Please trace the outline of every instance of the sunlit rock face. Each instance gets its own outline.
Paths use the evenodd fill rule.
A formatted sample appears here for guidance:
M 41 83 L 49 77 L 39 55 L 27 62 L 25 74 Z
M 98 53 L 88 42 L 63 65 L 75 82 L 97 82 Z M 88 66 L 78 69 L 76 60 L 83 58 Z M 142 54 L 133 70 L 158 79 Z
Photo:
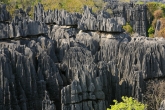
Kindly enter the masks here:
M 0 22 L 0 102 L 0 110 L 81 110 L 105 110 L 111 104 L 113 99 L 117 99 L 120 100 L 121 96 L 132 96 L 140 100 L 142 99 L 142 95 L 146 88 L 145 89 L 146 80 L 153 78 L 164 77 L 165 75 L 165 39 L 151 39 L 144 37 L 131 37 L 121 29 L 125 22 L 123 18 L 111 18 L 110 16 L 103 12 L 97 15 L 91 13 L 90 9 L 86 7 L 84 14 L 73 14 L 63 11 L 55 11 L 45 12 L 41 4 L 35 7 L 35 20 L 31 20 L 23 10 L 19 10 L 16 16 L 12 19 L 6 10 L 5 6 L 1 6 Z M 58 16 L 63 17 L 57 20 Z M 8 22 L 11 18 L 12 22 Z M 68 16 L 75 16 L 73 18 Z
M 110 0 L 109 2 L 108 0 L 108 6 L 107 4 L 106 9 L 111 9 L 112 11 L 112 16 L 115 17 L 123 17 L 127 23 L 129 23 L 133 29 L 133 31 L 137 33 L 142 36 L 147 36 L 148 30 L 149 26 L 150 27 L 149 23 L 150 25 L 152 21 L 152 16 L 148 9 L 146 4 L 144 3 L 145 4 L 141 4 L 135 3 L 138 1 L 134 0 L 132 2 L 128 3 L 116 2 L 118 1 L 114 2 L 112 1 L 114 0 Z

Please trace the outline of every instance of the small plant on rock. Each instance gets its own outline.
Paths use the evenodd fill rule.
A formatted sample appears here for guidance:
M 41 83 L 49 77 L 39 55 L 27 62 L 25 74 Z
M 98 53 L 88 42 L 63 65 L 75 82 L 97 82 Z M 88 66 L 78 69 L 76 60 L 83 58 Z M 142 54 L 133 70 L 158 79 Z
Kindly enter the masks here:
M 129 23 L 125 23 L 127 24 L 123 26 L 123 28 L 127 33 L 132 34 L 133 33 L 133 29 Z

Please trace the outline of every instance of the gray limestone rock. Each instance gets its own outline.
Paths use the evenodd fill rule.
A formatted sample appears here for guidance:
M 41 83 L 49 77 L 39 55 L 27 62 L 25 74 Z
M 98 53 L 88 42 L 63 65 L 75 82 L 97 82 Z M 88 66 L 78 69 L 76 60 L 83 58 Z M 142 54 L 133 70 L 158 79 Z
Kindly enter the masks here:
M 131 96 L 140 100 L 146 88 L 145 89 L 146 80 L 154 78 L 163 78 L 165 75 L 165 42 L 164 38 L 147 38 L 140 35 L 143 33 L 142 28 L 146 21 L 143 19 L 146 15 L 142 12 L 138 15 L 138 11 L 144 8 L 143 6 L 136 6 L 129 12 L 131 13 L 136 10 L 134 14 L 127 13 L 126 21 L 129 21 L 133 23 L 135 27 L 134 29 L 139 29 L 138 34 L 131 37 L 122 31 L 121 26 L 125 24 L 125 20 L 119 16 L 113 18 L 104 12 L 101 12 L 97 15 L 92 13 L 88 7 L 86 9 L 79 23 L 78 22 L 79 17 L 76 13 L 72 14 L 67 12 L 58 10 L 45 12 L 42 5 L 40 4 L 35 7 L 35 21 L 29 19 L 28 14 L 22 10 L 18 10 L 17 15 L 10 23 L 6 22 L 8 18 L 3 18 L 0 13 L 0 20 L 4 20 L 0 24 L 0 110 L 82 110 L 105 110 L 112 103 L 113 99 L 121 100 L 121 96 Z M 125 9 L 126 6 L 120 5 L 115 11 L 116 5 L 110 7 L 114 9 L 114 13 L 118 14 Z M 135 16 L 142 16 L 142 20 L 138 18 Z M 79 24 L 78 28 L 73 26 Z
M 81 30 L 88 31 L 88 30 L 95 31 L 113 32 L 123 32 L 122 28 L 122 24 L 123 25 L 125 24 L 125 20 L 122 18 L 111 18 L 111 17 L 106 15 L 103 10 L 102 12 L 101 12 L 97 15 L 94 14 L 90 8 L 86 7 L 84 7 L 84 12 L 80 21 L 78 24 L 78 28 Z
M 108 6 L 107 4 L 106 9 L 109 9 L 109 7 L 112 11 L 112 15 L 110 16 L 115 17 L 123 17 L 127 23 L 129 23 L 132 27 L 134 31 L 135 32 L 139 34 L 141 36 L 147 36 L 149 25 L 150 23 L 151 25 L 152 20 L 152 16 L 148 9 L 147 10 L 147 5 L 145 4 L 137 4 L 132 2 L 130 3 L 114 2 L 108 2 Z
M 31 109 L 38 110 L 42 110 L 40 109 L 47 110 L 51 110 L 60 109 L 60 103 L 58 106 L 53 102 L 59 102 L 61 100 L 60 97 L 60 89 L 63 84 L 60 73 L 55 63 L 56 63 L 54 51 L 51 51 L 53 44 L 51 47 L 50 44 L 51 42 L 46 39 L 47 38 L 41 39 L 39 38 L 32 42 L 28 40 L 29 44 L 25 44 L 25 43 L 26 41 L 21 41 L 24 45 L 17 44 L 15 41 L 15 43 L 10 42 L 8 43 L 0 42 L 1 47 L 0 51 L 1 56 L 1 60 L 0 64 L 1 72 L 2 73 L 0 78 L 3 82 L 1 87 L 0 88 L 2 88 L 2 94 L 6 94 L 2 99 L 7 98 L 4 100 L 2 100 L 1 105 L 2 110 L 10 109 L 23 110 Z M 45 90 L 49 92 L 45 95 Z M 47 42 L 43 44 L 38 42 Z M 53 55 L 54 53 L 54 55 L 51 60 L 51 55 Z M 34 50 L 38 50 L 35 53 Z M 44 97 L 48 97 L 46 98 L 44 100 Z
M 77 13 L 70 13 L 64 10 L 52 10 L 44 11 L 44 8 L 42 4 L 37 4 L 39 5 L 35 6 L 35 9 L 34 20 L 37 21 L 43 22 L 47 24 L 53 24 L 68 26 L 76 26 L 78 24 L 78 20 L 81 18 L 81 14 Z
M 38 21 L 34 21 L 30 20 L 27 14 L 28 13 L 26 13 L 21 9 L 19 9 L 17 14 L 16 15 L 10 23 L 5 22 L 5 19 L 8 19 L 6 18 L 1 18 L 4 19 L 4 22 L 3 20 L 1 24 L 0 22 L 0 30 L 1 34 L 0 35 L 0 39 L 14 38 L 19 37 L 35 36 L 42 35 L 46 35 L 48 31 L 48 29 L 46 25 L 45 24 Z M 5 9 L 0 10 L 2 11 Z M 6 11 L 5 13 L 7 13 Z
M 0 4 L 0 22 L 7 22 L 11 20 L 11 17 L 9 13 L 6 8 L 6 5 L 4 4 Z

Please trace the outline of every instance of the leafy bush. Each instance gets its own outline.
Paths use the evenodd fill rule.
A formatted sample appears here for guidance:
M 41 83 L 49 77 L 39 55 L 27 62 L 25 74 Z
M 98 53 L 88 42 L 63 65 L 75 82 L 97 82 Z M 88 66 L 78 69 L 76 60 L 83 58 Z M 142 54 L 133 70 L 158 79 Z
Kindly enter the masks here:
M 125 23 L 127 24 L 123 26 L 123 28 L 127 33 L 132 34 L 133 33 L 133 29 L 129 23 Z
M 149 37 L 153 38 L 154 36 L 154 34 L 155 30 L 153 26 L 150 26 L 150 28 L 148 30 Z
M 114 100 L 115 105 L 111 105 L 111 109 L 109 108 L 106 109 L 109 110 L 145 110 L 147 107 L 147 105 L 141 103 L 131 97 L 129 97 L 123 96 L 122 98 L 123 102 L 118 103 L 118 101 L 116 100 Z
M 155 31 L 153 26 L 151 26 L 148 31 L 149 34 L 153 34 L 154 32 Z

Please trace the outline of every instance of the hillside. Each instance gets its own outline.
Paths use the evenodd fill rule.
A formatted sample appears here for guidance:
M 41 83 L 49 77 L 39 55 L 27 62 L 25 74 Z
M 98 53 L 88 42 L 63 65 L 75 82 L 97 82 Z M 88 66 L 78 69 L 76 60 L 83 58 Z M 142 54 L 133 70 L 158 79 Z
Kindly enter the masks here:
M 31 10 L 31 14 L 32 14 L 34 9 L 33 8 L 35 4 L 36 6 L 38 2 L 42 4 L 43 4 L 45 10 L 52 9 L 50 10 L 55 9 L 62 9 L 66 10 L 70 12 L 81 12 L 82 14 L 83 10 L 83 6 L 86 5 L 92 8 L 94 12 L 98 12 L 97 11 L 102 9 L 102 8 L 107 4 L 102 1 L 104 0 L 1 0 L 1 2 L 7 4 L 7 8 L 10 12 L 12 15 L 14 12 L 14 10 L 21 8 L 25 10 L 27 7 L 31 7 L 32 8 Z

